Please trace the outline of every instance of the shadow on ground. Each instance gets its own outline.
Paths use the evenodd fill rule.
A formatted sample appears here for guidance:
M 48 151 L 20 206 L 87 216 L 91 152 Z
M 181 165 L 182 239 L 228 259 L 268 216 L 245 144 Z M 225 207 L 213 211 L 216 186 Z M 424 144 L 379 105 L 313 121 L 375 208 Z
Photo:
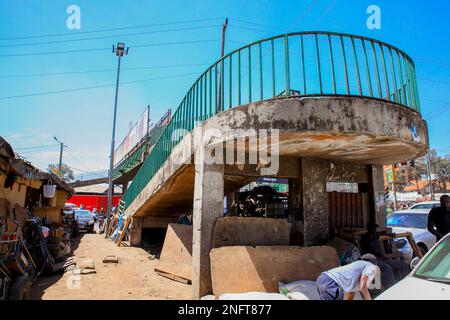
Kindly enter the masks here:
M 37 280 L 32 284 L 31 291 L 29 299 L 32 300 L 42 300 L 42 296 L 43 296 L 47 288 L 51 287 L 53 285 L 57 282 L 62 278 L 64 274 L 64 270 L 62 270 L 51 274 L 45 273 L 41 274 Z M 71 254 L 64 259 L 67 259 L 74 256 L 74 252 L 78 247 L 84 234 L 80 233 L 78 236 L 71 239 Z M 55 262 L 60 262 L 65 260 L 59 260 Z

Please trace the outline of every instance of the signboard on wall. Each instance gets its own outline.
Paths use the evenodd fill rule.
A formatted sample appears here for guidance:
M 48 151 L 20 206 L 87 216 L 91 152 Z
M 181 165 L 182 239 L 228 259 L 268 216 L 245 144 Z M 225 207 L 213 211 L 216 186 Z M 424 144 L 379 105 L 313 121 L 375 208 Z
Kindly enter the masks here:
M 132 126 L 130 130 L 120 145 L 116 149 L 114 153 L 114 166 L 119 162 L 146 136 L 148 132 L 149 118 L 149 108 L 147 107 L 144 112 L 133 127 Z

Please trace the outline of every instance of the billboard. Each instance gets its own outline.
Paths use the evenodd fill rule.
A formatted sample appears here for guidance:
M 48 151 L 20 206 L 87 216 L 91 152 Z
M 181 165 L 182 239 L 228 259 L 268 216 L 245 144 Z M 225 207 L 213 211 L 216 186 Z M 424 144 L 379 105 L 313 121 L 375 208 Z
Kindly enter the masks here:
M 148 132 L 149 126 L 149 108 L 147 107 L 144 112 L 133 127 L 130 130 L 120 145 L 116 149 L 114 153 L 114 166 L 122 160 L 141 140 L 146 137 Z

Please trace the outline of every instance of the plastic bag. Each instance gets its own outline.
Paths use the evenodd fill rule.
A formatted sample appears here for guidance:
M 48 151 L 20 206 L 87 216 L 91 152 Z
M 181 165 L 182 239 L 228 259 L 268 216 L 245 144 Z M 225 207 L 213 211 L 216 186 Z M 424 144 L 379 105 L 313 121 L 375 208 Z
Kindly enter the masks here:
M 289 298 L 284 295 L 277 293 L 254 292 L 253 292 L 247 292 L 249 293 L 244 293 L 224 294 L 220 295 L 218 300 L 289 300 Z
M 320 300 L 319 294 L 317 290 L 316 282 L 309 280 L 302 280 L 298 281 L 292 282 L 286 284 L 279 282 L 279 289 L 280 293 L 287 295 L 294 293 L 300 293 L 304 295 L 308 300 Z M 304 297 L 299 295 L 290 295 L 297 300 L 304 300 Z
M 56 185 L 53 185 L 49 184 L 47 185 L 43 185 L 43 196 L 46 198 L 53 198 L 56 190 Z

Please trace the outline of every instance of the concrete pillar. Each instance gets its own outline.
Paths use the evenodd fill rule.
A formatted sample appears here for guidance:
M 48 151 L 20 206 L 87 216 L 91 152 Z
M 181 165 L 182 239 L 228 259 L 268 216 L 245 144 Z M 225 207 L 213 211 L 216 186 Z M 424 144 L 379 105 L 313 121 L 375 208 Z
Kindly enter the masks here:
M 193 209 L 193 224 L 192 279 L 193 299 L 198 299 L 212 292 L 211 272 L 210 263 L 210 252 L 212 248 L 212 236 L 216 220 L 223 216 L 224 186 L 224 164 L 207 164 L 203 162 L 204 157 L 196 153 L 195 166 L 194 200 Z
M 371 174 L 370 181 L 372 189 L 373 195 L 373 201 L 371 205 L 373 206 L 373 217 L 375 221 L 379 226 L 380 231 L 386 229 L 386 204 L 384 196 L 384 181 L 383 166 L 376 166 L 374 165 L 369 167 L 369 173 Z
M 317 159 L 303 158 L 301 165 L 302 176 L 301 180 L 303 193 L 303 241 L 305 246 L 310 246 L 320 244 L 324 242 L 328 239 L 329 230 L 328 213 L 328 198 L 326 188 L 328 161 Z
M 142 245 L 142 236 L 143 222 L 143 218 L 141 217 L 133 217 L 133 218 L 129 233 L 130 241 L 130 246 L 134 246 L 139 247 Z

